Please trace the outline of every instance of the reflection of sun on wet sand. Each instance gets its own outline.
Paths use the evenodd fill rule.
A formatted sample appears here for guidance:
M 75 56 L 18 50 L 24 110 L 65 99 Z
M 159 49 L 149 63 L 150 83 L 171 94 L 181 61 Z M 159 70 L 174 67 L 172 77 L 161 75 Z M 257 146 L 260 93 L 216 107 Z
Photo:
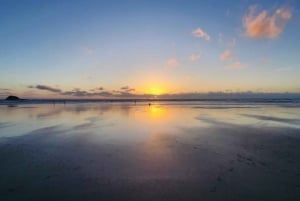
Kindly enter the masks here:
M 0 115 L 0 177 L 0 192 L 2 200 L 138 200 L 146 198 L 150 200 L 277 200 L 297 200 L 299 196 L 300 163 L 299 158 L 300 131 L 298 125 L 292 123 L 299 119 L 299 108 L 285 108 L 285 117 L 282 112 L 282 107 L 262 108 L 244 108 L 218 109 L 195 108 L 185 105 L 152 104 L 150 108 L 146 105 L 112 104 L 96 104 L 77 104 L 53 108 L 53 105 L 37 105 L 31 108 L 14 108 L 0 107 L 1 112 L 6 116 Z M 270 119 L 258 115 L 263 111 L 269 111 Z M 23 125 L 32 125 L 31 130 L 27 132 Z M 231 117 L 224 121 L 227 114 Z M 238 118 L 244 118 L 241 122 Z M 16 133 L 10 137 L 10 133 Z
M 166 118 L 167 113 L 164 108 L 163 108 L 160 106 L 154 105 L 149 108 L 150 117 L 154 119 L 165 118 Z

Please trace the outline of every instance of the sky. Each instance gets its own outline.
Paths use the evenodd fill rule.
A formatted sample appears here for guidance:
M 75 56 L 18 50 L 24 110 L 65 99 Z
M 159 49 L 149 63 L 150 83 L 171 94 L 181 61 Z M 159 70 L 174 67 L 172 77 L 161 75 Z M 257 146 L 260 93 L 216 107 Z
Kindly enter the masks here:
M 105 1 L 49 0 L 40 1 L 36 0 L 0 0 L 0 97 L 14 94 L 26 98 L 85 98 L 120 97 L 138 97 L 170 95 L 178 95 L 184 97 L 190 94 L 221 93 L 300 93 L 300 64 L 300 0 L 271 1 L 229 0 L 225 1 L 169 0 L 109 0 Z

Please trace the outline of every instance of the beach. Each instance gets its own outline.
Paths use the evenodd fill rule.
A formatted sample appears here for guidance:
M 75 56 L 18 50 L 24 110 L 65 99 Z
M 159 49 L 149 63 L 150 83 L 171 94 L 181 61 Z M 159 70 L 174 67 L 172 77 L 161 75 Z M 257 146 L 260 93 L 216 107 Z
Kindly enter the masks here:
M 0 105 L 0 193 L 2 201 L 23 200 L 140 200 L 221 200 L 236 201 L 268 200 L 277 201 L 298 200 L 300 196 L 300 109 L 299 103 L 247 103 L 225 102 L 161 102 L 149 104 L 145 102 L 84 103 L 51 104 L 53 103 L 35 104 Z

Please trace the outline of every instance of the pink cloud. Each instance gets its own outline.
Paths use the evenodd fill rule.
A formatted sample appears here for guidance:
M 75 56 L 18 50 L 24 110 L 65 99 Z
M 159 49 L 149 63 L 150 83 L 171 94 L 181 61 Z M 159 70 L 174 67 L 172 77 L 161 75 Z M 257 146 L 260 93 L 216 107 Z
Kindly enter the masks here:
M 246 28 L 245 33 L 248 37 L 261 38 L 275 38 L 279 36 L 283 30 L 287 22 L 291 19 L 292 15 L 292 11 L 286 8 L 278 8 L 275 12 L 271 13 L 265 10 L 262 11 L 258 13 L 256 11 L 256 6 L 251 6 L 247 15 L 245 17 L 244 15 L 243 23 L 245 30 Z
M 204 31 L 200 28 L 198 28 L 192 32 L 193 36 L 196 37 L 203 38 L 208 41 L 210 40 L 210 36 Z
M 196 55 L 197 54 L 192 54 L 189 58 L 190 61 L 194 62 L 199 60 L 200 58 L 201 60 L 201 55 L 200 54 Z
M 230 50 L 225 50 L 220 56 L 220 60 L 224 60 L 222 61 L 227 60 L 229 60 L 227 59 L 233 58 L 234 55 L 233 54 Z
M 244 68 L 246 66 L 238 61 L 237 61 L 233 63 L 228 66 L 228 69 L 232 69 L 232 70 Z
M 168 58 L 167 64 L 168 66 L 173 67 L 177 66 L 179 63 L 175 58 L 170 58 L 169 60 Z

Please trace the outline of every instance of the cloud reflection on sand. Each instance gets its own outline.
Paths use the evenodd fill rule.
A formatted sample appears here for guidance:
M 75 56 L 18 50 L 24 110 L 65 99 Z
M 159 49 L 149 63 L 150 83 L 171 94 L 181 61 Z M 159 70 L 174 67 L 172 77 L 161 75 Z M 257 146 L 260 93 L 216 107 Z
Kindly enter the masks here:
M 298 125 L 300 124 L 300 119 L 286 118 L 272 116 L 260 115 L 246 114 L 242 114 L 240 115 L 244 116 L 257 119 L 259 120 L 268 121 L 273 121 L 283 123 L 287 123 L 291 124 Z

